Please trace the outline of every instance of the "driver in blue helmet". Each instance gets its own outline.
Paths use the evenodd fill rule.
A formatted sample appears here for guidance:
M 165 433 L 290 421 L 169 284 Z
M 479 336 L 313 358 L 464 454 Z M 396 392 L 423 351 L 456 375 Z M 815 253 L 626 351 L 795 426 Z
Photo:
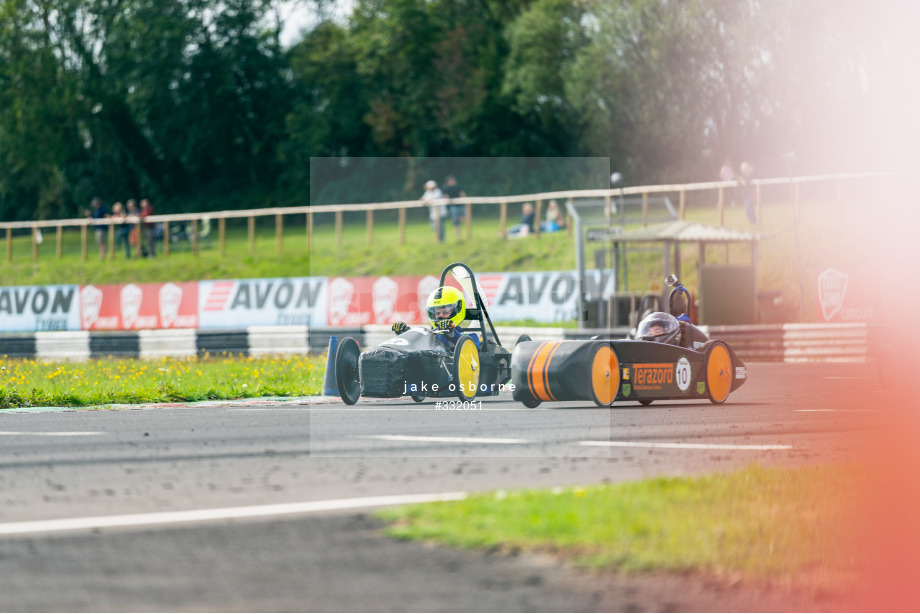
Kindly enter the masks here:
M 432 327 L 443 341 L 450 346 L 454 345 L 463 333 L 463 329 L 459 326 L 466 318 L 466 313 L 464 297 L 462 292 L 454 287 L 442 286 L 433 291 L 429 296 L 426 302 L 427 315 Z M 410 328 L 402 321 L 394 323 L 391 328 L 398 336 Z M 469 333 L 478 348 L 480 347 L 480 341 L 477 334 Z
M 647 316 L 639 323 L 636 333 L 636 339 L 646 341 L 651 341 L 679 345 L 680 333 L 680 325 L 677 319 L 673 315 L 663 312 L 653 312 Z

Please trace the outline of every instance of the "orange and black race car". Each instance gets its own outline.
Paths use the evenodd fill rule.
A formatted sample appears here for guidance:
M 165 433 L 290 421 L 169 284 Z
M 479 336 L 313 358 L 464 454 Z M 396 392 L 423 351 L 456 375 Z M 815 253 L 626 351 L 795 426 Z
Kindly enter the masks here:
M 684 314 L 675 317 L 672 313 L 651 312 L 639 323 L 634 339 L 601 339 L 543 342 L 525 341 L 515 345 L 511 361 L 513 398 L 528 407 L 536 407 L 542 402 L 584 400 L 592 401 L 600 406 L 610 406 L 616 401 L 636 401 L 646 406 L 656 400 L 683 400 L 708 399 L 714 403 L 723 403 L 730 393 L 742 385 L 747 379 L 746 366 L 724 341 L 711 339 Z M 690 294 L 673 275 L 666 282 L 674 287 L 669 302 L 673 313 L 676 302 L 690 304 Z

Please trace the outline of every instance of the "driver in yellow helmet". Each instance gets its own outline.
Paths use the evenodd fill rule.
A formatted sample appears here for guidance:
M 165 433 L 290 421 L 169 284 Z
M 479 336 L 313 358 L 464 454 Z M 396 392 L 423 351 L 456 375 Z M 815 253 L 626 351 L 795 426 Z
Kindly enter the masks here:
M 466 313 L 464 297 L 462 292 L 454 287 L 442 286 L 433 291 L 429 296 L 426 302 L 427 315 L 433 329 L 438 333 L 440 338 L 450 346 L 454 345 L 463 333 L 463 329 L 459 326 L 466 318 Z M 401 334 L 410 328 L 400 320 L 391 327 L 396 334 Z M 479 349 L 480 341 L 477 334 L 469 333 Z

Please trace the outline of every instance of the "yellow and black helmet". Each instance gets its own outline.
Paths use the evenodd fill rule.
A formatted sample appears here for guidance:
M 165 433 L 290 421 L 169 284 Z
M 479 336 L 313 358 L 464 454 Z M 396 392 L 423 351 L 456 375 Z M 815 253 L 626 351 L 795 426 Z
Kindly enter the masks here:
M 438 321 L 450 320 L 455 326 L 459 326 L 466 318 L 466 313 L 463 294 L 460 290 L 447 286 L 442 286 L 433 291 L 429 296 L 426 303 L 427 312 L 429 320 L 433 327 Z

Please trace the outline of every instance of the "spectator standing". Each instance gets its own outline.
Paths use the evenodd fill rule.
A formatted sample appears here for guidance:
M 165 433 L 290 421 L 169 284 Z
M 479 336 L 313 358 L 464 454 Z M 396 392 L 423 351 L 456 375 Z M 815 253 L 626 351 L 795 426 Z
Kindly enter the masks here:
M 107 224 L 95 224 L 94 229 L 95 238 L 100 254 L 100 259 L 105 260 L 107 253 L 106 236 Z M 109 217 L 108 213 L 101 199 L 97 197 L 92 199 L 90 217 L 93 220 L 103 220 Z
M 113 205 L 112 214 L 116 227 L 116 234 L 115 238 L 116 248 L 117 250 L 123 243 L 125 247 L 125 252 L 126 258 L 130 258 L 131 254 L 131 248 L 129 238 L 131 228 L 124 210 L 122 203 L 117 202 Z
M 421 200 L 429 206 L 429 217 L 431 226 L 440 242 L 444 242 L 444 227 L 448 213 L 447 208 L 443 201 L 444 197 L 442 191 L 438 188 L 437 183 L 433 180 L 428 180 L 425 185 L 425 191 L 422 196 Z
M 465 218 L 465 204 L 458 204 L 449 203 L 448 210 L 455 232 L 456 239 L 461 240 L 461 223 Z M 451 201 L 458 198 L 466 198 L 466 193 L 457 182 L 456 178 L 452 175 L 448 175 L 445 180 L 444 195 Z
M 521 222 L 513 226 L 509 229 L 508 234 L 511 237 L 522 237 L 530 235 L 534 232 L 535 214 L 533 205 L 529 201 L 522 206 Z
M 719 176 L 720 180 L 724 182 L 735 180 L 735 175 L 731 157 L 726 157 L 720 169 Z M 731 206 L 735 206 L 735 186 L 730 186 L 727 190 Z
M 751 163 L 745 161 L 740 164 L 740 179 L 742 190 L 742 198 L 744 202 L 745 210 L 749 221 L 753 224 L 757 224 L 757 213 L 755 209 L 753 195 L 754 187 L 752 183 L 754 176 L 754 169 Z
M 156 247 L 156 225 L 145 219 L 154 214 L 154 210 L 148 199 L 141 199 L 140 218 L 143 223 L 143 230 L 144 236 L 141 243 L 142 247 L 142 255 L 146 257 L 155 257 Z
M 140 242 L 139 239 L 138 223 L 139 217 L 139 212 L 136 201 L 133 199 L 129 199 L 126 203 L 126 221 L 129 227 L 128 242 L 132 251 L 138 248 Z

